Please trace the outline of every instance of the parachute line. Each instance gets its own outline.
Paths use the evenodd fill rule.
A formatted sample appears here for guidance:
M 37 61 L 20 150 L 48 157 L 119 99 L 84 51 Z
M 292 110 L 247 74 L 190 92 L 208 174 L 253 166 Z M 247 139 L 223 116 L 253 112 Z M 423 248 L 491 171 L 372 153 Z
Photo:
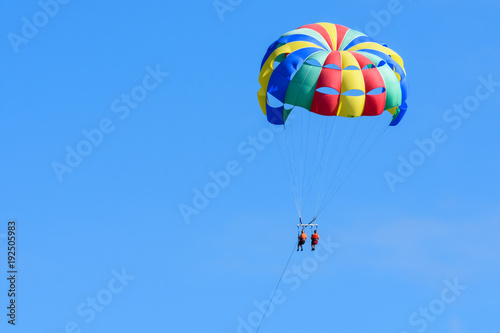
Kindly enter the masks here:
M 285 272 L 295 251 L 296 241 L 294 241 L 294 245 L 291 252 L 286 264 L 283 270 L 279 280 L 272 294 L 268 304 L 260 322 L 256 330 L 256 333 L 258 333 L 262 323 L 263 322 L 271 304 L 272 304 L 274 297 L 275 294 L 283 278 Z
M 333 199 L 336 194 L 342 187 L 350 176 L 353 173 L 360 161 L 364 160 L 364 158 L 371 150 L 382 137 L 389 127 L 389 125 L 386 125 L 381 132 L 379 132 L 375 138 L 367 148 L 361 156 L 361 157 L 356 160 L 357 155 L 361 151 L 365 141 L 370 137 L 370 133 L 366 135 L 363 142 L 360 147 L 351 159 L 349 163 L 349 167 L 350 171 L 349 172 L 335 190 L 331 193 L 329 197 L 322 206 L 319 210 L 316 216 L 320 215 L 327 205 L 329 201 Z M 375 123 L 371 126 L 370 132 L 376 127 L 376 124 L 380 121 L 379 117 Z
M 325 192 L 328 192 L 328 189 L 331 189 L 335 183 L 336 180 L 339 176 L 339 170 L 342 166 L 352 142 L 352 139 L 356 136 L 358 127 L 360 122 L 358 117 L 356 120 L 356 124 L 354 130 L 350 131 L 350 135 L 348 137 L 344 137 L 343 143 L 339 146 L 345 149 L 338 149 L 339 157 L 334 160 L 338 162 L 336 166 L 335 171 L 333 171 L 333 177 L 326 187 Z M 328 198 L 331 197 L 326 193 L 320 197 L 324 198 L 318 208 L 319 199 L 316 201 L 316 205 L 314 217 L 318 215 L 319 207 L 325 205 L 329 202 Z M 318 194 L 323 192 L 324 187 L 325 188 L 324 184 L 327 183 L 325 174 L 321 183 L 322 185 Z M 361 150 L 361 147 L 357 148 Z M 347 141 L 347 144 L 344 143 Z
M 298 196 L 296 192 L 293 184 L 294 174 L 292 166 L 290 162 L 290 158 L 287 159 L 287 155 L 285 151 L 286 147 L 282 147 L 279 137 L 280 133 L 277 133 L 276 129 L 277 125 L 275 125 L 268 123 L 271 128 L 271 131 L 273 131 L 275 138 L 276 145 L 278 149 L 280 157 L 283 160 L 289 184 L 297 211 L 300 219 L 301 215 L 300 207 L 297 198 Z M 282 129 L 284 138 L 285 137 L 283 145 L 284 146 L 286 142 L 286 135 L 285 126 L 284 123 Z M 295 117 L 295 114 L 290 117 Z

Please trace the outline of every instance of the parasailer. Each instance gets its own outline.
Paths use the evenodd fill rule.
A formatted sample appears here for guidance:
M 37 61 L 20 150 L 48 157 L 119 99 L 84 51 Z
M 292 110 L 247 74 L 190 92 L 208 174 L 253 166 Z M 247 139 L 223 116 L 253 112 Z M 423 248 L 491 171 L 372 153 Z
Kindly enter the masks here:
M 318 244 L 319 240 L 319 235 L 317 234 L 317 230 L 314 230 L 314 232 L 311 236 L 311 250 L 314 251 L 315 251 L 315 246 Z
M 304 245 L 307 238 L 307 234 L 305 232 L 303 228 L 302 231 L 298 236 L 298 240 L 297 251 L 299 251 L 299 246 L 301 250 L 302 252 L 303 250 L 303 245 Z

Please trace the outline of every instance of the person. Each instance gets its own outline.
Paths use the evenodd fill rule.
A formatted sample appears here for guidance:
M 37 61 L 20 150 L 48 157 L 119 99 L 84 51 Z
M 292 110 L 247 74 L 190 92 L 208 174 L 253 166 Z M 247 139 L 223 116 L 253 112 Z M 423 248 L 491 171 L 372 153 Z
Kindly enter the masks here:
M 298 237 L 298 242 L 297 251 L 299 251 L 299 246 L 301 250 L 302 252 L 303 250 L 303 243 L 304 245 L 307 238 L 307 235 L 303 229 L 302 232 Z
M 317 230 L 314 230 L 314 232 L 311 236 L 311 246 L 312 246 L 311 250 L 314 251 L 315 251 L 315 246 L 318 244 L 319 240 L 319 235 L 317 234 Z

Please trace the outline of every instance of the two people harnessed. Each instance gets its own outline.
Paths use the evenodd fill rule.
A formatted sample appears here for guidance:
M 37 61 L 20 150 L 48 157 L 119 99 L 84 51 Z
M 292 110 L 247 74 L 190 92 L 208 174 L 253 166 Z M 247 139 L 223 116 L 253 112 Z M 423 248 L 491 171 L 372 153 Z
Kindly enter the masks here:
M 298 228 L 302 227 L 302 232 L 299 232 L 298 236 L 298 240 L 297 251 L 299 251 L 299 247 L 302 252 L 303 250 L 303 245 L 304 245 L 307 238 L 307 235 L 305 231 L 305 227 L 309 226 L 314 227 L 312 226 L 316 226 L 316 229 L 312 235 L 311 233 L 311 250 L 315 252 L 315 246 L 318 244 L 319 240 L 319 236 L 317 232 L 317 230 L 318 224 L 313 224 L 314 221 L 315 223 L 315 218 L 308 224 L 302 224 L 301 219 L 300 217 L 299 220 L 300 224 L 297 224 Z

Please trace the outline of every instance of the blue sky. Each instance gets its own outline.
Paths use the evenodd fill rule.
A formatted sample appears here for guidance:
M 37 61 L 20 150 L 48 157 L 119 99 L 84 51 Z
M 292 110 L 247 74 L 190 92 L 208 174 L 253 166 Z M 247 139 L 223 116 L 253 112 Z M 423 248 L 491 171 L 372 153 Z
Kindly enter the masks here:
M 3 4 L 0 13 L 1 49 L 0 149 L 2 163 L 0 205 L 1 271 L 6 278 L 7 221 L 17 221 L 17 328 L 7 323 L 8 282 L 1 283 L 2 330 L 24 332 L 138 332 L 146 329 L 156 332 L 253 332 L 295 244 L 297 215 L 286 177 L 270 172 L 282 166 L 273 141 L 251 155 L 240 152 L 268 126 L 257 102 L 259 65 L 267 47 L 280 35 L 307 23 L 330 22 L 354 28 L 386 43 L 403 57 L 410 85 L 409 110 L 401 124 L 388 130 L 348 180 L 319 219 L 321 240 L 318 252 L 295 252 L 259 332 L 297 332 L 311 329 L 317 332 L 498 332 L 499 279 L 500 193 L 498 133 L 500 90 L 497 3 L 481 0 L 464 4 L 448 1 L 270 1 L 170 1 L 118 2 L 43 0 Z M 223 171 L 228 175 L 205 201 L 195 197 Z M 410 169 L 400 166 L 418 155 L 424 157 Z M 434 142 L 423 156 L 417 142 Z M 197 213 L 182 216 L 180 207 L 190 206 Z M 397 175 L 399 181 L 387 181 L 388 174 Z

